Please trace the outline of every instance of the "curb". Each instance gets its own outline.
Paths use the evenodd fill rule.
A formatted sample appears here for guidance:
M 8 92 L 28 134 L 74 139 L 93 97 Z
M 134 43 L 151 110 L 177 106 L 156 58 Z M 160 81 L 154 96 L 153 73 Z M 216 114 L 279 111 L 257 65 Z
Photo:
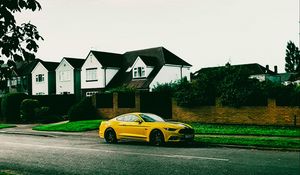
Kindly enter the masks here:
M 0 134 L 8 134 L 23 135 L 37 136 L 46 137 L 55 137 L 55 136 L 47 134 L 41 134 L 35 133 L 31 133 L 17 132 L 2 131 L 0 131 Z

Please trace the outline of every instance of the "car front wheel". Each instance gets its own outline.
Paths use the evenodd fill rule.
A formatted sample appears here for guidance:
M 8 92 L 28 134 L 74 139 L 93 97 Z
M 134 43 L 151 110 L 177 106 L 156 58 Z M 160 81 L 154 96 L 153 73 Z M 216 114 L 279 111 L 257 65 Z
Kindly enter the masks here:
M 111 128 L 110 128 L 106 130 L 105 133 L 104 137 L 106 142 L 109 143 L 117 143 L 117 140 L 115 131 Z
M 164 145 L 165 141 L 164 142 L 164 137 L 163 133 L 159 130 L 153 130 L 150 135 L 150 144 L 156 146 L 160 146 Z

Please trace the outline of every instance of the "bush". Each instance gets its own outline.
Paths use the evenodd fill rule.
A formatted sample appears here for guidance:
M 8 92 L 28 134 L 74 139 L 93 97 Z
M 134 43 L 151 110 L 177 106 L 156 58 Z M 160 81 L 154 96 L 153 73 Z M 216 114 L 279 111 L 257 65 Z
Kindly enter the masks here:
M 92 103 L 91 98 L 85 97 L 87 98 L 83 98 L 80 102 L 76 104 L 71 107 L 68 113 L 68 117 L 70 121 L 88 120 L 92 120 L 97 118 L 96 111 L 96 110 Z
M 159 84 L 155 85 L 152 90 L 154 92 L 166 93 L 172 95 L 173 97 L 175 90 L 175 88 L 178 83 L 179 82 L 170 82 L 172 83 L 167 83 Z
M 41 105 L 39 101 L 34 99 L 24 99 L 21 104 L 20 109 L 21 116 L 22 120 L 27 122 L 30 121 L 37 121 L 37 114 L 36 116 L 37 111 L 41 108 Z
M 105 91 L 105 93 L 112 93 L 117 92 L 115 93 L 122 92 L 134 92 L 137 90 L 135 88 L 131 88 L 126 86 L 119 86 L 121 87 L 111 88 Z
M 7 120 L 5 121 L 12 123 L 21 121 L 20 114 L 20 105 L 22 101 L 28 97 L 26 94 L 22 93 L 14 93 L 10 94 L 6 94 L 2 99 L 1 104 L 1 110 L 3 118 Z

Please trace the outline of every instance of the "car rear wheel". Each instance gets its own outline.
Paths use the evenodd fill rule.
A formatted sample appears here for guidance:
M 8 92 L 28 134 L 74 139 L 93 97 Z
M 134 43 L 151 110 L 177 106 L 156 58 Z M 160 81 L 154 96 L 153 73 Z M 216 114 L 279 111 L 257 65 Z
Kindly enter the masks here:
M 164 145 L 165 141 L 164 142 L 164 137 L 163 133 L 159 130 L 153 130 L 150 135 L 150 144 L 156 146 L 160 146 Z
M 104 137 L 106 142 L 109 143 L 117 143 L 117 140 L 115 131 L 111 128 L 110 128 L 106 130 L 105 133 Z

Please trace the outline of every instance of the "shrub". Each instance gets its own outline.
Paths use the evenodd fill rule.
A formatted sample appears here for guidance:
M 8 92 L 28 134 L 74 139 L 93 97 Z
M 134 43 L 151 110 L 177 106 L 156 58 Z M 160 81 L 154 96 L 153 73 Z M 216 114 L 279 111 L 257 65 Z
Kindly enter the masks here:
M 87 98 L 83 98 L 80 102 L 76 104 L 71 107 L 68 113 L 68 117 L 70 121 L 88 120 L 92 120 L 97 118 L 96 114 L 96 110 L 92 103 L 91 98 L 85 97 Z
M 4 118 L 5 118 L 7 122 L 11 122 L 11 123 L 15 122 L 19 122 L 21 121 L 20 114 L 20 105 L 23 100 L 27 98 L 27 95 L 23 93 L 10 93 L 12 94 L 7 94 L 2 98 L 1 105 L 1 110 L 3 117 Z
M 112 88 L 105 91 L 105 93 L 109 93 L 120 92 L 134 92 L 137 90 L 135 88 L 131 88 L 126 86 L 119 86 L 121 87 Z
M 34 99 L 24 99 L 21 104 L 20 109 L 21 116 L 22 120 L 27 122 L 28 121 L 37 121 L 37 117 L 36 113 L 41 107 L 41 105 L 39 101 Z
M 175 92 L 175 88 L 177 84 L 177 82 L 170 82 L 172 83 L 167 83 L 159 84 L 155 85 L 152 90 L 154 92 L 167 93 L 173 96 L 174 92 Z
M 185 79 L 181 80 L 176 86 L 175 90 L 175 94 L 174 95 L 178 105 L 181 106 L 189 107 L 194 105 L 195 104 L 195 100 L 196 92 L 194 88 L 193 87 L 192 83 L 189 82 Z

